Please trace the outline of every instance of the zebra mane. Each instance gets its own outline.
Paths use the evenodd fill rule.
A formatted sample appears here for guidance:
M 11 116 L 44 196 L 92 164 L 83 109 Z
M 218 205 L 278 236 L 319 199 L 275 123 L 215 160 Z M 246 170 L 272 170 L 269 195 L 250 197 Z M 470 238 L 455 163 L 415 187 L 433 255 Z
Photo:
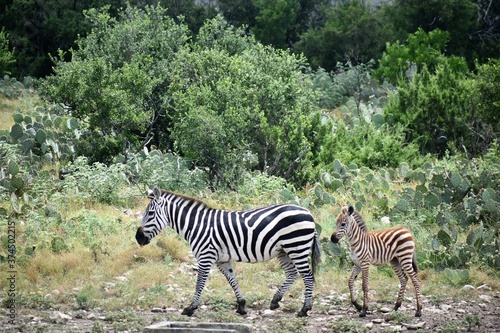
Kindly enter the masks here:
M 193 198 L 185 195 L 179 194 L 165 190 L 161 190 L 161 194 L 163 195 L 180 198 L 189 202 L 192 203 L 209 208 L 212 208 L 204 202 L 198 199 Z
M 348 211 L 349 215 L 352 216 L 362 231 L 367 232 L 368 230 L 366 224 L 361 216 L 355 211 L 353 206 L 349 206 Z M 343 210 L 344 212 L 344 209 Z

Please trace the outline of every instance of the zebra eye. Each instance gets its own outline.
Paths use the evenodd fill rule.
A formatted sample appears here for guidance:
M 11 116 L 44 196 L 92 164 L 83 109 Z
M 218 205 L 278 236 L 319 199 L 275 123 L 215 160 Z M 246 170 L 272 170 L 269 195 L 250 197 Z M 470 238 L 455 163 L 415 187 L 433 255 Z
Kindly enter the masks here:
M 344 222 L 343 222 L 339 225 L 342 227 L 343 227 L 347 224 Z

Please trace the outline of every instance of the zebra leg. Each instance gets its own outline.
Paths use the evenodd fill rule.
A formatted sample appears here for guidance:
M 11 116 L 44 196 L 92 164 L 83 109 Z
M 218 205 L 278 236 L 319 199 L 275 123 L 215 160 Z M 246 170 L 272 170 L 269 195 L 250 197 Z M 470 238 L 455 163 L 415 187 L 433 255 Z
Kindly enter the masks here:
M 349 290 L 350 292 L 351 302 L 356 308 L 359 313 L 362 309 L 362 308 L 358 303 L 355 296 L 353 286 L 354 288 L 354 284 L 355 280 L 360 272 L 361 272 L 361 268 L 359 266 L 355 265 L 348 282 Z
M 289 287 L 296 279 L 298 274 L 295 265 L 288 255 L 283 252 L 278 257 L 282 267 L 284 269 L 286 278 L 282 286 L 279 287 L 272 300 L 270 305 L 270 309 L 273 310 L 279 307 L 279 301 L 281 301 L 282 297 Z
M 244 316 L 247 312 L 245 309 L 245 300 L 242 295 L 241 291 L 240 291 L 238 283 L 230 262 L 217 262 L 217 266 L 223 274 L 231 286 L 235 294 L 237 301 L 237 308 L 236 312 Z
M 363 299 L 363 306 L 360 312 L 359 316 L 361 317 L 365 317 L 368 309 L 368 300 L 369 280 L 369 269 L 370 263 L 368 262 L 364 262 L 363 261 L 361 271 L 362 269 L 362 279 Z
M 298 312 L 297 316 L 302 317 L 307 316 L 307 312 L 312 309 L 312 297 L 314 285 L 314 275 L 309 265 L 308 256 L 309 252 L 306 255 L 302 254 L 303 255 L 291 258 L 294 262 L 296 268 L 300 274 L 303 280 L 305 285 L 305 289 L 304 302 L 302 309 Z
M 399 279 L 400 283 L 400 291 L 399 289 L 397 300 L 395 304 L 394 310 L 397 311 L 401 305 L 405 294 L 408 278 L 401 266 L 398 259 L 396 258 L 395 258 L 390 262 L 393 269 L 396 273 Z
M 192 301 L 190 305 L 182 311 L 182 315 L 191 316 L 198 307 L 198 306 L 202 291 L 203 290 L 211 268 L 213 264 L 213 261 L 206 261 L 198 260 L 198 273 L 195 293 Z
M 420 283 L 416 270 L 416 263 L 415 258 L 413 258 L 413 262 L 410 266 L 406 271 L 410 277 L 411 280 L 415 289 L 416 296 L 417 308 L 415 315 L 415 317 L 421 317 L 422 305 L 421 295 L 420 288 Z

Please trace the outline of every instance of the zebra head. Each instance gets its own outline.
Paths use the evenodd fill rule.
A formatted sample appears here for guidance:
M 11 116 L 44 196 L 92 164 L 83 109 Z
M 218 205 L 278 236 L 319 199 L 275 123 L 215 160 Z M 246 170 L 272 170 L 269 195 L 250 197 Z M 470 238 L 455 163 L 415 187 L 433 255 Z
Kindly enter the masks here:
M 349 231 L 350 227 L 350 224 L 353 219 L 354 207 L 350 206 L 344 205 L 337 219 L 336 226 L 334 231 L 331 237 L 331 241 L 334 243 L 338 243 Z
M 162 195 L 162 191 L 155 187 L 154 190 L 148 190 L 148 194 L 147 197 L 152 200 L 148 205 L 145 212 L 140 225 L 137 230 L 135 237 L 138 243 L 141 247 L 150 243 L 151 239 L 153 238 L 166 226 L 167 222 L 165 213 L 164 208 L 165 204 L 165 200 Z

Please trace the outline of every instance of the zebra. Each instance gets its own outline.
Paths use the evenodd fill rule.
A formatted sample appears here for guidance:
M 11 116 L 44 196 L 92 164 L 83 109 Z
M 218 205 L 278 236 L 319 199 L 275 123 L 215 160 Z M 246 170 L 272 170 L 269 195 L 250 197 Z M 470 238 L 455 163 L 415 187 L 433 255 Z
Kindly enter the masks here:
M 247 313 L 245 309 L 245 300 L 239 288 L 237 280 L 231 265 L 232 261 L 253 263 L 266 261 L 277 257 L 286 275 L 285 281 L 274 295 L 270 304 L 271 311 L 278 308 L 283 295 L 300 273 L 305 285 L 305 297 L 302 309 L 297 313 L 299 317 L 307 316 L 307 312 L 312 309 L 312 298 L 315 273 L 319 264 L 321 255 L 319 238 L 312 215 L 307 209 L 291 204 L 282 204 L 241 211 L 231 211 L 214 209 L 196 199 L 155 188 L 154 190 L 148 190 L 149 203 L 135 237 L 141 247 L 148 244 L 167 224 L 188 242 L 198 264 L 198 273 L 194 296 L 189 306 L 183 309 L 182 315 L 191 316 L 198 307 L 201 294 L 212 266 L 215 264 L 225 277 L 234 291 L 237 301 L 237 313 L 243 315 Z M 311 266 L 308 262 L 311 255 Z
M 350 206 L 343 206 L 337 220 L 335 229 L 331 237 L 332 243 L 338 243 L 342 237 L 347 235 L 350 245 L 351 251 L 350 255 L 354 264 L 354 268 L 348 282 L 352 304 L 356 307 L 360 317 L 365 317 L 368 306 L 368 282 L 369 268 L 370 264 L 381 265 L 390 262 L 400 281 L 400 288 L 394 308 L 395 312 L 400 307 L 405 293 L 408 279 L 407 274 L 415 287 L 417 307 L 415 317 L 421 317 L 422 304 L 419 279 L 417 275 L 418 270 L 415 255 L 415 241 L 410 231 L 406 228 L 398 226 L 380 231 L 368 231 L 362 218 L 354 211 L 354 207 Z M 362 287 L 364 296 L 363 303 L 363 307 L 359 305 L 354 295 L 353 288 L 354 282 L 361 270 L 362 274 Z

